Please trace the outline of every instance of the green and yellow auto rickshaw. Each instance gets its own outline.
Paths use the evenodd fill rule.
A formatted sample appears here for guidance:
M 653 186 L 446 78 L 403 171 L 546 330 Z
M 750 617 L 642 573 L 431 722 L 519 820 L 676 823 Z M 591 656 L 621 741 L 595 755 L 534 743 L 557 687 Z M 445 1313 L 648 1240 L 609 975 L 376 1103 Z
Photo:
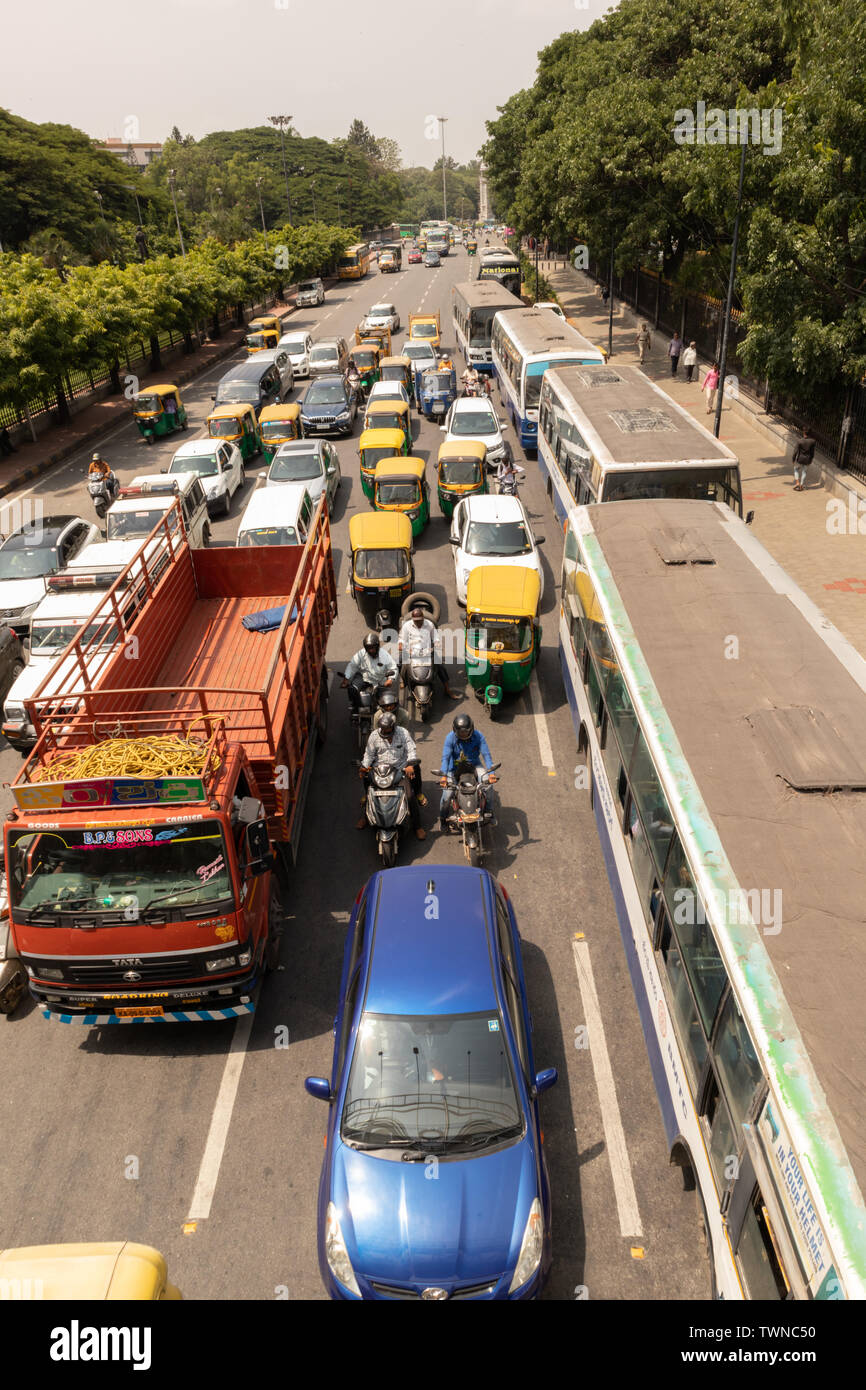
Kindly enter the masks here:
M 244 340 L 248 355 L 252 356 L 258 352 L 268 349 L 274 349 L 278 346 L 279 336 L 274 330 L 263 329 L 247 333 Z
M 181 399 L 178 387 L 173 384 L 163 384 L 150 387 L 136 396 L 133 412 L 139 431 L 150 445 L 158 437 L 163 436 L 179 428 L 185 430 L 188 424 L 186 411 Z
M 281 444 L 302 438 L 300 415 L 300 405 L 296 403 L 279 403 L 265 408 L 259 414 L 259 427 L 262 444 L 262 452 L 265 460 L 269 465 Z
M 412 441 L 412 427 L 409 403 L 398 399 L 376 398 L 366 405 L 364 420 L 364 429 L 398 429 L 405 435 L 406 447 L 402 452 L 410 453 Z
M 473 236 L 468 238 L 466 245 L 467 245 L 467 252 L 468 256 L 476 256 L 478 244 L 476 238 Z
M 230 441 L 237 445 L 245 462 L 262 451 L 262 439 L 254 407 L 248 403 L 218 405 L 207 418 L 208 433 L 212 438 Z
M 349 350 L 349 362 L 354 364 L 360 379 L 361 389 L 365 397 L 369 394 L 370 390 L 374 383 L 380 380 L 380 362 L 381 352 L 378 344 L 371 342 L 363 342 Z
M 360 473 L 362 488 L 365 497 L 371 502 L 373 497 L 375 468 L 381 460 L 409 454 L 404 432 L 394 429 L 371 429 L 363 431 L 359 439 Z
M 537 571 L 518 565 L 482 565 L 471 570 L 467 585 L 465 659 L 468 682 L 490 713 L 491 719 L 495 719 L 504 695 L 517 693 L 527 686 L 538 658 L 541 640 L 541 627 L 538 617 L 540 578 Z
M 412 556 L 412 528 L 409 519 L 400 513 L 370 511 L 350 517 L 349 532 L 351 555 L 351 583 L 353 596 L 360 612 L 368 626 L 389 626 L 376 620 L 387 611 L 391 625 L 397 625 L 402 603 L 414 589 L 414 570 Z
M 426 464 L 423 459 L 411 457 L 386 459 L 377 464 L 374 477 L 373 508 L 378 511 L 401 512 L 410 520 L 413 538 L 419 536 L 430 521 L 429 491 L 425 474 Z
M 487 494 L 489 490 L 486 465 L 487 447 L 482 441 L 470 439 L 460 440 L 455 439 L 442 444 L 439 449 L 437 468 L 437 487 L 439 504 L 443 516 L 450 519 L 457 504 L 465 497 L 472 494 Z
M 402 356 L 383 357 L 380 361 L 381 381 L 396 382 L 403 385 L 409 397 L 410 401 L 414 401 L 414 377 L 410 359 Z

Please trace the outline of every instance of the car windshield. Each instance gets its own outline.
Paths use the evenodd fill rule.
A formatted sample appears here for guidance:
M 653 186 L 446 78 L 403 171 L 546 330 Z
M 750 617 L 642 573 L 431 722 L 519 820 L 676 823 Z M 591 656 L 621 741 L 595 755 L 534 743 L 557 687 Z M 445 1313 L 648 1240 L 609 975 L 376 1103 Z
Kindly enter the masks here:
M 270 481 L 304 481 L 321 477 L 322 467 L 319 456 L 313 451 L 303 453 L 294 453 L 275 457 L 269 470 L 268 477 Z
M 339 382 L 331 383 L 315 383 L 309 388 L 304 402 L 305 406 L 316 405 L 346 404 L 345 390 Z
M 292 339 L 285 339 L 278 345 L 284 349 L 290 356 L 300 356 L 304 354 L 306 349 L 306 344 L 304 338 L 296 338 Z
M 533 629 L 530 621 L 472 624 L 468 627 L 466 641 L 468 646 L 478 650 L 492 651 L 495 645 L 501 643 L 503 651 L 511 653 L 525 653 L 531 649 L 533 638 Z
M 403 356 L 415 362 L 423 360 L 428 360 L 435 363 L 436 358 L 435 353 L 431 347 L 427 344 L 414 343 L 410 341 L 404 344 L 401 350 Z
M 298 286 L 298 291 L 302 293 L 307 292 L 316 292 L 318 288 L 318 283 L 314 280 L 309 280 L 304 282 L 300 282 Z
M 30 642 L 31 656 L 44 656 L 57 651 L 62 651 L 79 633 L 81 622 L 76 620 L 56 621 L 42 620 L 31 624 Z M 81 645 L 86 645 L 98 640 L 101 645 L 113 645 L 118 639 L 118 629 L 114 624 L 107 626 L 104 618 L 88 625 L 81 635 Z
M 107 515 L 107 540 L 134 537 L 146 537 L 166 514 L 168 508 L 164 506 L 118 511 L 111 507 Z
M 336 349 L 331 347 L 315 347 L 311 350 L 310 357 L 311 363 L 325 363 L 338 361 L 338 353 Z
M 498 428 L 495 418 L 489 410 L 455 411 L 452 419 L 450 431 L 452 435 L 461 436 L 471 436 L 495 434 Z
M 257 405 L 259 400 L 259 390 L 257 386 L 243 381 L 227 382 L 218 388 L 217 404 L 250 404 Z
M 295 529 L 287 526 L 281 527 L 262 527 L 244 531 L 239 534 L 237 541 L 238 547 L 268 546 L 275 545 L 296 545 L 300 543 Z
M 395 311 L 393 306 L 388 304 L 375 305 L 369 310 L 368 317 L 372 318 L 377 317 L 390 317 L 394 315 Z
M 376 488 L 377 503 L 382 506 L 413 505 L 420 502 L 420 486 L 416 481 L 409 480 L 405 481 L 386 481 L 378 482 Z
M 443 483 L 454 485 L 466 485 L 477 484 L 481 482 L 481 469 L 479 460 L 455 459 L 457 460 L 443 460 L 441 467 L 441 479 Z
M 476 521 L 470 523 L 464 549 L 468 555 L 508 557 L 531 552 L 532 546 L 523 521 L 507 522 L 490 522 Z
M 59 567 L 57 554 L 54 547 L 22 546 L 3 546 L 0 550 L 0 581 L 35 578 L 54 573 Z
M 13 910 L 19 920 L 61 925 L 70 912 L 90 918 L 110 913 L 120 927 L 140 917 L 146 919 L 152 909 L 168 916 L 196 917 L 231 908 L 233 896 L 222 829 L 216 820 L 186 825 L 180 822 L 170 827 L 115 827 L 11 832 L 9 839 L 9 880 Z
M 399 1016 L 366 1013 L 361 1021 L 349 1076 L 341 1125 L 341 1137 L 346 1143 L 372 1148 L 416 1146 L 425 1154 L 433 1150 L 467 1151 L 498 1139 L 517 1139 L 523 1132 L 523 1120 L 499 1012 L 495 1008 L 486 1013 L 469 1015 Z
M 169 473 L 174 474 L 186 472 L 192 472 L 205 477 L 216 475 L 219 471 L 217 459 L 215 454 L 201 455 L 189 455 L 175 458 L 170 465 Z
M 355 574 L 358 579 L 394 581 L 407 578 L 409 574 L 408 558 L 405 551 L 395 548 L 387 549 L 360 549 L 355 552 Z

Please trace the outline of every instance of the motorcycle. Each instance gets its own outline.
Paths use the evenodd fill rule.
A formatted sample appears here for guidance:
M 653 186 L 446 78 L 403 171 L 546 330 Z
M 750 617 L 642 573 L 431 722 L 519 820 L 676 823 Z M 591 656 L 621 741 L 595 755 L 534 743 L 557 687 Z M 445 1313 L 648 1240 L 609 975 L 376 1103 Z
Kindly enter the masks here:
M 463 393 L 463 398 L 474 397 L 478 397 L 481 393 L 480 387 L 477 383 L 464 381 L 461 377 Z
M 480 781 L 474 767 L 464 759 L 460 759 L 452 772 L 443 774 L 441 769 L 435 770 L 441 785 L 448 787 L 451 792 L 451 808 L 445 819 L 449 831 L 454 830 L 461 834 L 465 859 L 473 866 L 479 866 L 488 852 L 484 844 L 484 826 L 494 822 L 493 812 L 489 810 L 485 787 L 486 783 L 498 781 L 494 774 L 501 764 L 496 764 L 488 771 L 482 771 Z
M 364 681 L 360 687 L 358 708 L 350 713 L 351 722 L 356 726 L 358 751 L 363 757 L 372 730 L 380 693 L 386 687 L 382 685 L 372 685 Z
M 106 476 L 93 476 L 88 479 L 88 492 L 93 503 L 96 514 L 99 520 L 104 519 L 108 508 L 114 501 L 117 493 L 117 481 L 116 476 L 112 473 Z
M 497 495 L 504 496 L 517 496 L 518 487 L 524 482 L 523 470 L 516 470 L 514 474 L 509 478 L 497 479 L 496 486 Z
M 408 695 L 414 706 L 414 716 L 424 723 L 429 722 L 432 714 L 434 687 L 434 667 L 428 659 L 414 659 L 410 657 L 407 664 L 406 681 Z
M 403 781 L 404 772 L 402 768 L 383 761 L 374 764 L 370 769 L 365 807 L 368 824 L 376 831 L 377 847 L 384 868 L 391 868 L 396 862 L 400 829 L 409 822 L 408 800 Z

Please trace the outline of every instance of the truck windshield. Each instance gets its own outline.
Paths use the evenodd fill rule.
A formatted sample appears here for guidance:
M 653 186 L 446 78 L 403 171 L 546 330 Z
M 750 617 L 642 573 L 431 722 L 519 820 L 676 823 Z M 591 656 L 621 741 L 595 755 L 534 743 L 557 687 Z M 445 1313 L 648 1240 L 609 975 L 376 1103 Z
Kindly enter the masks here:
M 10 832 L 8 867 L 13 913 L 19 920 L 58 924 L 72 912 L 89 916 L 108 914 L 130 921 L 146 917 L 151 910 L 171 916 L 173 907 L 185 918 L 231 907 L 233 897 L 222 827 L 218 821 L 203 821 L 187 825 L 122 827 L 98 829 L 22 830 Z

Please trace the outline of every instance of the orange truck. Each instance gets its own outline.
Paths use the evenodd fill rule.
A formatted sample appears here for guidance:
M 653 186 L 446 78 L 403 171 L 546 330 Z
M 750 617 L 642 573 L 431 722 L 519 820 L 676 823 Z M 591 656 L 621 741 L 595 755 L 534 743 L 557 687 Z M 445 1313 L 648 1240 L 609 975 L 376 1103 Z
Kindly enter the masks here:
M 95 669 L 82 634 L 70 643 L 27 705 L 39 739 L 12 787 L 15 805 L 5 824 L 5 862 L 12 936 L 33 996 L 47 1019 L 91 1025 L 137 1022 L 222 1020 L 253 1012 L 257 985 L 276 960 L 283 920 L 279 882 L 296 851 L 316 745 L 326 732 L 327 694 L 325 649 L 337 606 L 328 513 L 320 502 L 306 546 L 191 549 L 179 518 L 167 513 L 129 563 L 143 573 L 148 593 L 132 624 L 121 628 L 115 653 Z M 106 615 L 115 611 L 127 577 L 124 571 L 103 599 Z

